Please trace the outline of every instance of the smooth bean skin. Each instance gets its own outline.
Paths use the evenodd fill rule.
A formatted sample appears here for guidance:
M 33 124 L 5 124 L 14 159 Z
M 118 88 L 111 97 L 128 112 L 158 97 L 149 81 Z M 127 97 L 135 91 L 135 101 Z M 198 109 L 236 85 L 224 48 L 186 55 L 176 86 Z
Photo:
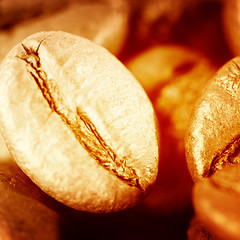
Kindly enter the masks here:
M 240 58 L 236 57 L 228 62 L 221 68 L 217 72 L 213 78 L 207 83 L 203 92 L 197 101 L 189 124 L 185 147 L 186 147 L 186 155 L 190 171 L 194 181 L 198 181 L 206 177 L 210 176 L 215 172 L 220 169 L 226 164 L 231 163 L 238 163 L 239 161 L 238 150 L 240 129 L 239 131 L 240 115 L 239 101 L 240 97 L 240 84 L 239 80 L 240 70 L 239 66 L 240 62 Z
M 2 131 L 10 151 L 17 163 L 30 178 L 44 191 L 62 203 L 79 210 L 91 212 L 110 212 L 119 211 L 134 205 L 144 197 L 154 183 L 157 175 L 158 161 L 158 133 L 155 121 L 155 115 L 152 105 L 144 91 L 137 81 L 119 61 L 105 49 L 83 38 L 63 32 L 41 32 L 27 38 L 10 52 L 1 65 L 0 110 L 0 119 Z

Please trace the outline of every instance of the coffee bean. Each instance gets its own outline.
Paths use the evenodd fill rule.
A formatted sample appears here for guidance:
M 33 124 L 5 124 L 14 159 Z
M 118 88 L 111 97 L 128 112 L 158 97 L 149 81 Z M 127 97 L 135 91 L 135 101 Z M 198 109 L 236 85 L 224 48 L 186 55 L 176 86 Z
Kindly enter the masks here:
M 134 205 L 147 193 L 156 179 L 158 162 L 158 134 L 155 123 L 155 114 L 149 99 L 137 81 L 118 60 L 103 48 L 83 38 L 63 32 L 43 32 L 31 36 L 18 45 L 10 52 L 1 65 L 0 116 L 3 133 L 10 151 L 21 168 L 39 187 L 59 201 L 76 209 L 93 212 L 109 212 L 121 210 Z
M 210 233 L 209 232 L 198 218 L 194 215 L 189 224 L 189 227 L 187 233 L 187 240 L 221 240 L 214 236 Z
M 239 146 L 240 140 L 239 136 L 240 110 L 239 106 L 240 94 L 240 84 L 239 80 L 240 70 L 240 58 L 238 57 L 233 59 L 224 65 L 207 84 L 197 103 L 193 112 L 186 139 L 186 154 L 190 171 L 195 181 L 197 181 L 205 177 L 208 177 L 228 163 L 233 164 L 240 162 L 239 155 Z
M 223 26 L 225 38 L 228 46 L 231 52 L 234 56 L 238 56 L 240 52 L 240 48 L 239 39 L 240 33 L 239 28 L 240 24 L 239 15 L 240 9 L 240 5 L 238 0 L 233 0 L 229 1 L 225 1 L 223 8 L 223 15 L 222 13 L 223 21 Z
M 44 14 L 20 23 L 16 25 L 8 31 L 0 31 L 0 45 L 4 46 L 4 48 L 0 48 L 0 63 L 8 52 L 17 44 L 27 37 L 37 32 L 46 31 L 63 31 L 78 35 L 89 39 L 98 44 L 103 46 L 116 55 L 119 53 L 125 41 L 127 35 L 129 14 L 128 7 L 126 2 L 120 1 L 116 7 L 106 3 L 95 2 L 91 3 L 85 2 L 72 4 L 60 10 L 53 13 Z
M 7 148 L 4 140 L 1 133 L 0 134 L 0 162 L 10 161 L 9 160 L 11 159 L 12 161 L 12 158 Z
M 193 201 L 194 207 L 196 214 L 203 224 L 209 231 L 220 239 L 229 239 L 233 240 L 240 239 L 240 235 L 239 231 L 240 227 L 240 213 L 239 209 L 240 199 L 240 167 L 239 163 L 234 165 L 229 165 L 225 166 L 220 170 L 215 173 L 210 177 L 205 179 L 194 186 L 193 195 Z
M 8 162 L 0 163 L 0 222 L 0 239 L 13 240 L 17 239 L 20 240 L 30 240 L 34 239 L 39 240 L 44 239 L 49 240 L 56 239 L 61 239 L 61 227 L 63 220 L 63 214 L 65 211 L 60 204 L 42 192 L 21 170 L 12 160 Z
M 1 13 L 0 26 L 1 28 L 5 28 L 10 27 L 19 22 L 25 19 L 28 19 L 37 15 L 44 13 L 51 13 L 61 8 L 66 7 L 67 3 L 67 1 L 61 0 L 57 0 L 49 1 L 41 0 L 34 2 L 33 2 L 29 0 L 18 1 L 10 0 L 2 0 L 1 3 Z

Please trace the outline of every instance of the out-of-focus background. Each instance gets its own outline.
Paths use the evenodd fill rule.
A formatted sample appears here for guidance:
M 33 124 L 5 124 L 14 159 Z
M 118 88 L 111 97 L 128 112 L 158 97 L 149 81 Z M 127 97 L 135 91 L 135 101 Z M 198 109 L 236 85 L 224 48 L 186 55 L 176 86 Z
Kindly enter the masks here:
M 120 60 L 135 76 L 142 85 L 151 100 L 156 111 L 161 139 L 159 165 L 159 174 L 156 184 L 144 201 L 137 206 L 119 213 L 105 214 L 100 215 L 74 211 L 60 204 L 49 198 L 26 179 L 23 173 L 15 166 L 2 138 L 0 140 L 0 191 L 18 192 L 19 198 L 15 194 L 11 205 L 17 204 L 14 208 L 6 203 L 7 197 L 0 197 L 0 236 L 3 231 L 8 232 L 9 239 L 41 239 L 35 236 L 45 231 L 48 221 L 52 227 L 47 229 L 43 239 L 112 239 L 137 240 L 150 239 L 173 240 L 186 239 L 189 223 L 194 214 L 191 199 L 191 194 L 193 183 L 189 174 L 185 157 L 184 142 L 184 136 L 194 103 L 205 84 L 224 63 L 238 54 L 238 4 L 238 0 L 105 0 L 0 0 L 0 63 L 12 47 L 28 36 L 36 32 L 61 30 L 85 37 L 106 48 Z M 38 214 L 31 214 L 36 207 L 43 211 L 50 211 L 49 215 L 38 220 Z M 31 208 L 20 205 L 21 201 L 30 201 Z M 17 191 L 29 185 L 32 191 Z M 43 210 L 38 206 L 38 202 L 44 205 Z M 29 224 L 37 220 L 39 224 Z

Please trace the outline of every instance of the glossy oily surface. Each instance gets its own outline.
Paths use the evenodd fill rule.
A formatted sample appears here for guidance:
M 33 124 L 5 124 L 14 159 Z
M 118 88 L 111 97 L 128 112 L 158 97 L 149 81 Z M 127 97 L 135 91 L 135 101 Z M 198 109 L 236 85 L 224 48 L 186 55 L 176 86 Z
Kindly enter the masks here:
M 155 115 L 151 104 L 146 94 L 136 80 L 122 64 L 105 49 L 83 38 L 63 32 L 43 32 L 31 36 L 18 45 L 10 52 L 1 65 L 1 97 L 0 117 L 2 130 L 10 151 L 21 168 L 39 187 L 59 201 L 67 205 L 80 210 L 92 212 L 107 212 L 118 211 L 134 205 L 146 194 L 155 181 L 157 173 L 158 159 L 158 136 L 155 123 Z
M 232 163 L 238 163 L 240 160 L 238 155 L 239 151 L 239 133 L 240 111 L 239 104 L 240 88 L 240 84 L 239 80 L 240 70 L 239 66 L 240 62 L 240 58 L 236 57 L 224 65 L 207 84 L 204 91 L 198 100 L 193 113 L 191 121 L 189 125 L 188 134 L 186 138 L 186 152 L 188 164 L 191 173 L 194 180 L 197 181 L 205 177 L 211 176 L 216 171 L 222 168 L 225 164 Z
M 240 213 L 239 209 L 240 199 L 240 167 L 239 163 L 234 165 L 229 165 L 218 171 L 210 177 L 196 184 L 193 191 L 193 201 L 194 207 L 196 214 L 203 224 L 209 231 L 220 239 L 226 239 L 233 240 L 240 239 L 240 235 L 239 231 L 240 227 Z

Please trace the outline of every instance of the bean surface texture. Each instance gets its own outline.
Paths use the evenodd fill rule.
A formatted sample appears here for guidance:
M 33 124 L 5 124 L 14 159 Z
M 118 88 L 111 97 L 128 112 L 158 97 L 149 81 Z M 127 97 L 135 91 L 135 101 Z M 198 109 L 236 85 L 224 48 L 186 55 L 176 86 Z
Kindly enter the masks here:
M 240 162 L 239 154 L 240 134 L 239 128 L 240 118 L 240 110 L 239 106 L 240 94 L 240 84 L 239 80 L 240 70 L 240 58 L 236 57 L 225 64 L 208 83 L 196 104 L 189 127 L 188 134 L 186 138 L 186 151 L 189 168 L 194 180 L 198 181 L 204 177 L 209 177 L 218 170 L 222 169 L 227 164 L 234 164 Z
M 143 89 L 125 67 L 105 49 L 83 38 L 63 32 L 42 32 L 31 36 L 15 47 L 7 56 L 1 65 L 0 110 L 1 127 L 11 153 L 24 172 L 41 188 L 60 202 L 77 209 L 93 212 L 106 212 L 117 211 L 134 205 L 144 196 L 156 179 L 158 162 L 158 139 L 153 108 Z

